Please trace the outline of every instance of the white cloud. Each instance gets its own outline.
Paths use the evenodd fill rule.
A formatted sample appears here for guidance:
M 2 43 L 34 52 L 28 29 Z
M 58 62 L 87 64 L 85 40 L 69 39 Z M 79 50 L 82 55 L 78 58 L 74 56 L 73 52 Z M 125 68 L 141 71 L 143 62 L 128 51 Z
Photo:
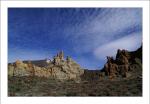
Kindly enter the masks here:
M 129 29 L 135 26 L 142 26 L 142 9 L 138 8 L 106 8 L 102 9 L 102 12 L 96 12 L 99 14 L 95 15 L 93 12 L 94 15 L 91 15 L 91 17 L 87 17 L 84 22 L 78 23 L 74 26 L 73 27 L 69 27 L 66 31 L 68 31 L 67 33 L 73 33 L 73 35 L 71 34 L 66 34 L 67 38 L 68 38 L 69 35 L 69 39 L 75 44 L 74 47 L 73 47 L 76 52 L 81 53 L 92 52 L 93 50 L 94 49 L 101 45 L 109 42 L 115 39 L 117 39 L 124 36 L 125 35 L 121 35 L 122 33 L 126 31 L 126 29 Z M 91 20 L 87 18 L 92 18 Z M 128 35 L 127 33 L 126 35 Z
M 104 15 L 99 17 L 93 21 L 92 21 L 90 25 L 91 25 L 91 28 L 89 28 L 89 32 L 90 31 L 97 33 L 104 33 L 100 35 L 106 35 L 104 36 L 108 35 L 110 36 L 112 35 L 113 37 L 114 33 L 121 31 L 123 29 L 125 29 L 131 26 L 141 25 L 142 21 L 140 20 L 142 20 L 142 16 L 141 11 L 143 9 L 135 9 L 131 8 L 127 9 L 128 8 L 124 9 L 110 9 L 108 12 L 107 10 L 105 15 L 104 13 Z
M 104 60 L 106 56 L 115 56 L 117 51 L 117 49 L 125 49 L 131 51 L 133 51 L 141 46 L 142 42 L 142 36 L 141 34 L 143 33 L 134 33 L 119 39 L 111 42 L 107 44 L 105 44 L 96 48 L 94 51 L 94 53 L 95 57 L 101 60 Z

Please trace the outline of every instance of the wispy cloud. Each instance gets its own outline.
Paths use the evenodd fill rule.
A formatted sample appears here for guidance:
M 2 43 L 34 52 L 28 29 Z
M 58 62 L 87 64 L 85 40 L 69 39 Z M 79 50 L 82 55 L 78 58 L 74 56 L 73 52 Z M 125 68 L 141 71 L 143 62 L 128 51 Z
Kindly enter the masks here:
M 109 55 L 113 56 L 118 48 L 122 48 L 130 50 L 134 50 L 141 46 L 142 38 L 142 8 L 28 8 L 30 9 L 25 8 L 19 9 L 21 8 L 10 8 L 9 11 L 9 54 L 9 60 L 24 59 L 39 59 L 55 55 L 58 50 L 64 50 L 66 54 L 71 56 L 77 60 L 80 64 L 85 67 L 96 68 L 102 65 L 105 61 L 105 56 Z M 14 49 L 15 46 L 18 49 Z
M 133 33 L 135 34 L 131 34 L 122 38 L 118 39 L 114 41 L 111 41 L 111 42 L 98 47 L 94 50 L 94 53 L 95 57 L 101 60 L 104 60 L 106 56 L 115 56 L 117 52 L 117 49 L 125 49 L 131 51 L 133 51 L 140 47 L 142 43 L 142 33 Z
M 69 38 L 75 43 L 74 48 L 74 50 L 80 53 L 92 52 L 95 48 L 99 47 L 102 45 L 115 40 L 118 39 L 119 39 L 125 36 L 138 31 L 142 31 L 142 9 L 138 8 L 105 8 L 100 10 L 103 12 L 101 12 L 96 15 L 94 13 L 84 21 L 80 23 L 78 23 L 74 26 L 73 24 L 73 27 L 68 27 L 68 32 L 65 33 L 71 33 L 73 34 L 68 34 Z M 141 33 L 140 35 L 142 35 Z M 91 17 L 93 18 L 90 18 Z

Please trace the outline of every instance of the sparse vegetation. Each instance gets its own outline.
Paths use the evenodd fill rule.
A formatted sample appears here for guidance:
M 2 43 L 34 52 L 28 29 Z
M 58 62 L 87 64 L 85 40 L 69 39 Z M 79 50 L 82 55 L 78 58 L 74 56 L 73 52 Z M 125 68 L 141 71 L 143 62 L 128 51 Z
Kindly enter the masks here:
M 58 80 L 51 79 L 39 77 L 33 77 L 35 78 L 27 77 L 10 77 L 8 78 L 9 82 L 8 87 L 9 91 L 8 92 L 9 96 L 142 96 L 142 79 L 136 78 L 132 79 L 116 80 L 112 81 L 110 80 L 106 80 L 88 81 L 82 81 L 79 83 L 77 83 L 73 81 L 68 81 L 62 82 Z

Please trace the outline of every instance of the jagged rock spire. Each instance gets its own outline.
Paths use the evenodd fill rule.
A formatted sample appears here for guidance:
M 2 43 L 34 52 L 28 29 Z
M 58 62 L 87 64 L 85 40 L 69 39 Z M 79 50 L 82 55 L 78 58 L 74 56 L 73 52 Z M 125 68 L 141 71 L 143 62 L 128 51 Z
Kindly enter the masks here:
M 64 53 L 62 49 L 58 54 L 59 54 L 59 57 L 62 61 L 64 58 Z

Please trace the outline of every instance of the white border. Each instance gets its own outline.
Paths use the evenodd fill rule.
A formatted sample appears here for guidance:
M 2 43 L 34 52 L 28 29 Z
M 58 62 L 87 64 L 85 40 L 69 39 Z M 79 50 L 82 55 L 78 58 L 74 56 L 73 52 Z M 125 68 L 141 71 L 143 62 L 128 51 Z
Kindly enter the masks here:
M 100 1 L 1 1 L 1 28 L 1 101 L 2 99 L 1 104 L 64 104 L 62 103 L 69 104 L 75 103 L 82 104 L 149 104 L 149 1 Z M 143 9 L 143 51 L 144 49 L 143 56 L 143 90 L 143 96 L 141 97 L 7 97 L 7 15 L 7 8 L 9 7 L 142 7 Z

